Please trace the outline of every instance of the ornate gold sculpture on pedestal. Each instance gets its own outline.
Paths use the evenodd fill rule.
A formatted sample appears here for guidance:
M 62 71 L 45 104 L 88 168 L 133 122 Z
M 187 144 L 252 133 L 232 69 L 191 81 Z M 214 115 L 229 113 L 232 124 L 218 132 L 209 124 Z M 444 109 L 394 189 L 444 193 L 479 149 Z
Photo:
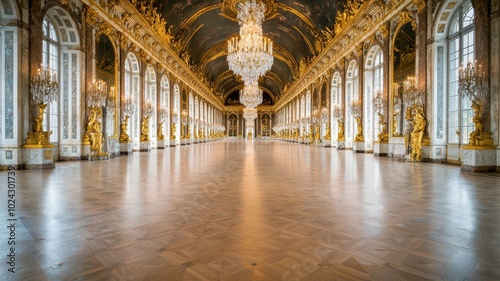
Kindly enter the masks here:
M 421 161 L 422 150 L 421 147 L 423 135 L 425 129 L 426 123 L 425 117 L 423 111 L 423 107 L 417 104 L 413 108 L 413 118 L 412 122 L 413 126 L 413 130 L 411 134 L 411 144 L 412 150 L 410 156 L 410 161 Z
M 176 138 L 176 123 L 174 122 L 172 122 L 171 127 L 170 134 L 170 138 L 171 140 L 175 140 Z
M 326 127 L 325 140 L 331 140 L 331 135 L 330 137 L 331 133 L 330 122 L 326 122 Z
M 134 108 L 131 99 L 127 97 L 125 97 L 124 101 L 122 104 L 121 109 L 123 118 L 121 126 L 120 125 L 121 130 L 120 134 L 119 141 L 123 143 L 127 143 L 131 141 L 130 137 L 128 134 L 128 122 L 130 117 L 133 113 L 134 112 Z
M 384 121 L 383 109 L 385 101 L 384 100 L 383 95 L 381 91 L 377 91 L 374 95 L 373 99 L 373 103 L 374 109 L 377 114 L 378 118 L 378 122 L 380 130 L 376 137 L 378 137 L 377 141 L 381 142 L 386 141 L 388 137 L 387 134 L 386 129 L 386 125 Z
M 355 139 L 355 141 L 364 141 L 362 123 L 361 116 L 362 106 L 362 102 L 359 100 L 355 101 L 351 101 L 351 111 L 353 115 L 355 118 L 357 125 L 357 133 Z
M 333 115 L 337 118 L 338 128 L 337 140 L 339 141 L 343 141 L 345 140 L 344 129 L 344 125 L 343 114 L 342 110 L 339 106 L 335 106 L 334 108 Z
M 154 112 L 154 106 L 152 102 L 150 101 L 146 101 L 143 106 L 143 116 L 141 124 L 141 132 L 140 141 L 143 142 L 149 142 L 150 139 L 149 134 L 149 121 Z
M 82 141 L 83 145 L 90 145 L 90 152 L 92 156 L 107 156 L 107 153 L 103 152 L 102 147 L 102 143 L 104 140 L 104 136 L 102 132 L 102 127 L 101 123 L 102 115 L 102 109 L 106 104 L 108 97 L 108 89 L 104 81 L 100 80 L 94 80 L 89 87 L 87 95 L 87 105 L 90 111 L 87 122 L 86 128 L 86 132 L 84 136 Z
M 474 115 L 472 120 L 476 129 L 469 134 L 469 146 L 473 147 L 476 146 L 491 146 L 494 144 L 491 136 L 491 132 L 484 132 L 484 126 L 483 105 L 487 98 L 488 91 L 488 80 L 481 65 L 476 62 L 473 64 L 469 62 L 466 68 L 459 67 L 459 93 L 469 98 L 472 103 L 471 107 L 474 111 Z
M 158 127 L 157 138 L 159 141 L 163 141 L 165 138 L 164 134 L 163 133 L 163 126 L 165 119 L 167 116 L 167 112 L 166 108 L 163 107 L 159 110 L 158 115 Z
M 313 125 L 311 124 L 309 124 L 309 134 L 308 136 L 309 140 L 309 144 L 312 145 L 314 141 L 314 134 Z
M 315 137 L 316 143 L 319 143 L 320 139 L 320 135 L 321 135 L 320 131 L 320 127 L 319 124 L 316 124 L 315 129 Z
M 50 148 L 54 146 L 49 141 L 51 132 L 44 132 L 42 128 L 43 126 L 43 115 L 48 103 L 56 100 L 58 91 L 58 85 L 56 73 L 45 68 L 41 70 L 39 68 L 37 75 L 31 78 L 30 87 L 30 91 L 32 95 L 32 100 L 36 106 L 37 110 L 36 118 L 33 118 L 34 123 L 32 132 L 28 132 L 28 136 L 26 140 L 26 145 L 23 147 L 36 148 Z

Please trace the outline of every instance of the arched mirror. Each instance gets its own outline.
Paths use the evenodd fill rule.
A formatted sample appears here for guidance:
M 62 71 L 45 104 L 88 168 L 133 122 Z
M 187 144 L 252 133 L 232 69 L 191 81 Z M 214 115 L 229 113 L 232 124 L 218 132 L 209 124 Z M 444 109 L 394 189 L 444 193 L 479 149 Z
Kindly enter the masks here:
M 393 137 L 403 137 L 409 124 L 411 124 L 406 117 L 408 109 L 405 105 L 403 94 L 404 82 L 410 77 L 415 77 L 415 43 L 416 35 L 413 22 L 407 22 L 398 29 L 394 38 L 393 46 L 392 50 L 393 54 L 392 81 L 391 109 L 392 114 L 391 123 L 391 128 L 390 132 Z
M 117 104 L 118 94 L 116 90 L 117 88 L 117 68 L 116 59 L 117 57 L 113 43 L 107 35 L 102 34 L 97 37 L 96 44 L 96 72 L 95 76 L 96 80 L 102 80 L 106 84 L 108 91 L 108 98 L 103 113 L 103 126 L 104 124 L 103 132 L 105 132 L 106 139 L 115 138 L 117 139 L 117 128 L 118 124 L 117 119 Z M 109 148 L 109 152 L 113 153 Z

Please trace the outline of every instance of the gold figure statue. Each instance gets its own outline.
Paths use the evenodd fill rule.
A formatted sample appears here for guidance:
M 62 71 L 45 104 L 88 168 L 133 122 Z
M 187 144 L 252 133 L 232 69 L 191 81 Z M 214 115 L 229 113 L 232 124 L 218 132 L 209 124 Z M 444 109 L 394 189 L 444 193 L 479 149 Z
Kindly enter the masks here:
M 176 138 L 176 123 L 172 122 L 170 133 L 170 140 L 175 140 Z
M 378 113 L 379 120 L 380 132 L 377 134 L 378 140 L 379 141 L 381 142 L 385 140 L 386 136 L 386 131 L 387 127 L 385 123 L 384 122 L 383 117 L 384 117 L 382 113 Z
M 84 136 L 83 143 L 90 145 L 91 155 L 98 156 L 103 156 L 108 155 L 102 151 L 102 143 L 104 140 L 100 120 L 102 116 L 102 112 L 101 108 L 94 107 L 90 109 L 90 114 L 88 118 L 88 122 L 86 128 L 86 132 Z
M 121 127 L 121 132 L 119 140 L 121 142 L 130 142 L 130 137 L 127 132 L 128 130 L 128 121 L 130 117 L 127 115 L 125 115 L 125 117 L 120 127 Z
M 355 118 L 357 123 L 357 134 L 355 138 L 355 141 L 364 141 L 363 132 L 361 117 L 360 116 L 356 116 Z
M 425 116 L 424 115 L 422 106 L 415 105 L 413 118 L 412 122 L 413 126 L 413 130 L 411 134 L 411 144 L 412 150 L 410 156 L 410 161 L 421 161 L 421 156 L 422 152 L 421 145 L 424 131 L 426 124 Z
M 314 135 L 313 126 L 311 123 L 309 126 L 309 136 L 308 134 L 309 140 L 309 144 L 312 145 L 314 141 Z
M 316 143 L 319 143 L 320 139 L 320 129 L 319 124 L 316 124 L 315 129 L 315 137 Z
M 338 122 L 338 128 L 339 128 L 337 137 L 338 141 L 343 141 L 345 140 L 344 127 L 344 123 L 342 119 L 339 119 Z
M 331 140 L 331 135 L 330 137 L 331 133 L 330 122 L 325 122 L 326 124 L 326 129 L 325 138 L 323 139 L 327 140 Z
M 470 100 L 472 101 L 472 105 L 471 106 L 474 111 L 473 121 L 475 126 L 475 130 L 470 133 L 469 138 L 469 145 L 474 146 L 479 145 L 479 142 L 482 138 L 481 134 L 484 128 L 483 118 L 482 113 L 482 103 L 478 100 Z
M 144 117 L 143 117 L 141 125 L 141 132 L 140 141 L 145 142 L 149 141 L 149 118 L 150 117 L 146 116 Z
M 183 124 L 181 124 L 181 137 L 180 135 L 181 140 L 185 139 L 185 125 Z
M 160 122 L 158 125 L 157 139 L 161 141 L 162 141 L 166 138 L 165 137 L 163 133 L 163 126 L 164 122 Z

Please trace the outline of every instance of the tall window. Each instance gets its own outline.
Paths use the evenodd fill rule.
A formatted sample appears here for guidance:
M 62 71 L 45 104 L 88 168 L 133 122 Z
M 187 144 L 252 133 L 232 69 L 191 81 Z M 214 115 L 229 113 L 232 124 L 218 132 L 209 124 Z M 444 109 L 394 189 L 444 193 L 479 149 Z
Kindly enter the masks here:
M 43 21 L 43 25 L 42 60 L 42 65 L 47 68 L 51 71 L 57 73 L 58 76 L 59 74 L 58 60 L 59 56 L 59 45 L 57 35 L 54 26 L 50 20 L 46 16 Z M 52 132 L 50 139 L 51 142 L 58 142 L 58 102 L 59 101 L 55 100 L 48 105 L 45 111 L 44 115 L 43 130 Z
M 231 114 L 229 117 L 229 129 L 228 136 L 231 137 L 237 137 L 237 131 L 238 127 L 237 124 L 238 118 L 235 114 Z
M 448 136 L 449 143 L 463 144 L 467 144 L 469 135 L 474 129 L 474 124 L 472 120 L 474 114 L 472 109 L 470 100 L 466 97 L 461 97 L 458 93 L 458 88 L 459 66 L 465 65 L 469 62 L 474 62 L 474 12 L 470 2 L 466 2 L 460 7 L 452 17 L 448 34 L 449 65 L 448 82 L 448 105 L 449 110 Z

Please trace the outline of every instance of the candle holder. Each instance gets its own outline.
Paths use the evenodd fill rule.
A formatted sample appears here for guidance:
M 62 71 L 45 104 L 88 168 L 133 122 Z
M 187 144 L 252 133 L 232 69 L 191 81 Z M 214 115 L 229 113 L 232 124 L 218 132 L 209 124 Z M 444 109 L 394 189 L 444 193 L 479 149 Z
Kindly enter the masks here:
M 102 108 L 106 105 L 108 97 L 108 90 L 105 82 L 101 80 L 94 80 L 89 86 L 87 93 L 87 106 L 90 111 L 87 122 L 86 128 L 86 132 L 83 139 L 83 145 L 90 145 L 91 155 L 96 156 L 107 156 L 107 153 L 102 151 L 102 143 L 104 140 L 101 121 L 102 121 Z
M 141 134 L 140 138 L 141 142 L 149 142 L 150 138 L 149 137 L 149 121 L 154 112 L 154 106 L 152 102 L 153 101 L 148 100 L 144 102 L 142 111 L 143 115 L 141 126 Z
M 378 135 L 378 141 L 384 141 L 386 133 L 386 125 L 384 122 L 383 107 L 384 109 L 385 99 L 383 98 L 383 94 L 381 91 L 377 91 L 374 93 L 373 102 L 374 110 L 378 116 L 379 120 L 378 120 L 380 131 Z
M 159 111 L 158 112 L 158 123 L 159 121 L 158 128 L 157 139 L 161 141 L 165 139 L 163 132 L 163 125 L 167 116 L 167 110 L 165 107 L 161 107 Z
M 119 137 L 120 142 L 127 142 L 127 143 L 131 141 L 130 137 L 128 134 L 128 123 L 130 116 L 135 113 L 135 108 L 133 104 L 131 99 L 129 97 L 125 97 L 123 102 L 121 106 L 122 118 L 121 130 L 120 139 Z
M 473 146 L 484 145 L 492 145 L 490 134 L 491 133 L 483 132 L 484 127 L 483 106 L 486 100 L 489 89 L 488 88 L 488 79 L 485 74 L 484 70 L 481 65 L 475 61 L 473 65 L 470 61 L 464 69 L 461 65 L 459 69 L 459 82 L 458 80 L 459 87 L 458 92 L 462 95 L 468 97 L 472 103 L 471 107 L 474 111 L 473 121 L 475 126 L 475 130 L 469 134 L 469 145 Z
M 28 136 L 26 140 L 26 147 L 45 147 L 47 148 L 54 146 L 49 143 L 50 132 L 44 132 L 42 128 L 43 126 L 43 115 L 48 103 L 55 101 L 57 98 L 59 86 L 57 80 L 57 73 L 47 68 L 42 67 L 42 69 L 38 69 L 37 74 L 32 77 L 30 83 L 30 92 L 32 96 L 32 101 L 35 105 L 37 110 L 33 119 L 33 132 L 28 132 Z
M 343 141 L 345 140 L 344 127 L 343 112 L 341 107 L 337 105 L 334 106 L 333 115 L 337 118 L 338 128 L 338 132 L 337 137 L 338 141 Z
M 355 141 L 364 141 L 362 123 L 361 118 L 362 106 L 362 102 L 359 100 L 355 100 L 357 101 L 352 101 L 350 105 L 351 113 L 355 118 L 357 125 L 357 134 L 355 138 Z

